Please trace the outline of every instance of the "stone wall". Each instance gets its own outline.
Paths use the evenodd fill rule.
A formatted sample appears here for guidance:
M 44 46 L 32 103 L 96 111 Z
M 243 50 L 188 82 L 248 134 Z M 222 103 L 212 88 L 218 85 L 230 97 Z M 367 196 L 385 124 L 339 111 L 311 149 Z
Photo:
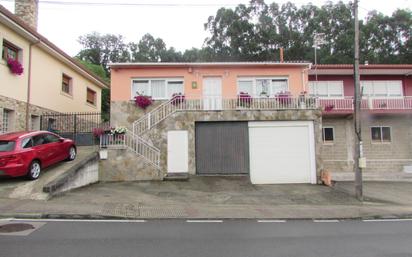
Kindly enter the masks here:
M 124 149 L 109 149 L 108 152 L 108 159 L 100 161 L 99 177 L 99 181 L 117 181 L 156 180 L 160 180 L 163 178 L 162 173 L 153 166 L 147 163 L 139 157 L 134 153 L 128 150 Z
M 403 166 L 412 164 L 412 120 L 410 115 L 392 115 L 370 115 L 362 117 L 362 134 L 364 154 L 367 160 L 367 167 L 362 171 L 366 172 L 377 173 L 400 172 L 403 170 Z M 354 127 L 352 117 L 346 118 L 323 118 L 323 126 L 334 127 L 335 135 L 335 142 L 322 144 L 322 155 L 325 169 L 335 172 L 353 172 L 353 168 L 354 160 L 353 156 L 354 148 Z M 386 126 L 391 127 L 391 142 L 372 142 L 371 137 L 371 126 Z
M 0 131 L 2 131 L 3 113 L 4 109 L 13 111 L 11 120 L 11 123 L 9 127 L 9 131 L 17 131 L 26 130 L 26 114 L 27 102 L 20 101 L 0 95 Z M 31 123 L 31 115 L 41 116 L 45 114 L 56 113 L 54 111 L 30 104 L 29 107 L 29 123 Z M 29 128 L 30 130 L 31 124 L 29 124 Z
M 322 137 L 321 130 L 321 111 L 305 110 L 290 110 L 268 111 L 232 110 L 230 111 L 192 111 L 176 112 L 147 132 L 142 136 L 156 147 L 160 149 L 161 153 L 160 168 L 161 166 L 161 177 L 165 177 L 167 170 L 167 131 L 174 130 L 187 130 L 189 138 L 189 174 L 196 174 L 195 151 L 195 123 L 205 121 L 305 121 L 307 120 L 314 121 L 315 140 L 316 148 L 316 163 L 318 177 L 323 166 L 321 157 Z M 130 128 L 132 123 L 144 114 L 141 110 L 134 106 L 133 102 L 115 102 L 111 106 L 111 115 L 114 119 L 115 124 L 121 125 Z

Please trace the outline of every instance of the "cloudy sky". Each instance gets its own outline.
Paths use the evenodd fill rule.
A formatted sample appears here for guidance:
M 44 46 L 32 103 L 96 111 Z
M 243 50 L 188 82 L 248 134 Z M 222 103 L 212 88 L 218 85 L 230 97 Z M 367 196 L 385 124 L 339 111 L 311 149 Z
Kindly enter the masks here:
M 39 9 L 39 24 L 38 31 L 69 54 L 73 55 L 77 54 L 81 47 L 77 41 L 79 36 L 95 31 L 102 33 L 120 34 L 124 36 L 127 42 L 132 41 L 137 42 L 145 33 L 149 33 L 164 40 L 168 47 L 172 46 L 181 51 L 194 47 L 200 48 L 208 34 L 204 29 L 204 24 L 209 16 L 214 15 L 220 7 L 233 8 L 240 3 L 247 4 L 250 0 L 40 0 Z M 388 15 L 398 8 L 412 8 L 412 0 L 359 0 L 360 19 L 365 16 L 367 12 L 374 9 Z M 314 0 L 310 1 L 298 0 L 293 2 L 297 5 L 312 3 L 318 5 L 325 4 L 325 0 Z M 1 5 L 14 12 L 14 0 L 0 0 Z M 277 3 L 283 3 L 287 0 L 276 0 Z M 275 0 L 266 0 L 267 4 Z M 346 3 L 350 0 L 342 0 Z

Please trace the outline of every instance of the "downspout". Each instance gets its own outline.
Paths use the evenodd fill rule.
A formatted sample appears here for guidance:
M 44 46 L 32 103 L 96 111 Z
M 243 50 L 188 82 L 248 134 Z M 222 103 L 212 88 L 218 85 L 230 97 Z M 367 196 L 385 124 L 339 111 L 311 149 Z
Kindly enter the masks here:
M 31 84 L 32 76 L 31 78 L 32 60 L 32 47 L 37 44 L 41 42 L 40 40 L 37 41 L 33 43 L 30 43 L 29 48 L 29 55 L 28 74 L 27 94 L 26 109 L 26 119 L 25 130 L 28 131 L 29 131 L 30 112 L 30 106 L 31 88 Z
M 302 81 L 302 85 L 303 89 L 302 92 L 305 92 L 307 87 L 306 88 L 305 74 L 307 73 L 309 77 L 309 74 L 308 73 L 311 68 L 311 65 L 309 65 L 309 67 L 302 70 L 301 75 Z M 307 81 L 309 80 L 308 78 Z

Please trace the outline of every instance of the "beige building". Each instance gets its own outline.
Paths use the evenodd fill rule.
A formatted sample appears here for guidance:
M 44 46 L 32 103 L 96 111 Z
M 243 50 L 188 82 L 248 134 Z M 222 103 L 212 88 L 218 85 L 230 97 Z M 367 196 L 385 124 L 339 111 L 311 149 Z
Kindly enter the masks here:
M 16 0 L 16 16 L 0 5 L 0 41 L 2 48 L 2 53 L 0 61 L 0 134 L 10 131 L 40 129 L 40 115 L 47 113 L 86 112 L 101 112 L 101 89 L 109 87 L 106 83 L 94 75 L 82 65 L 68 55 L 36 31 L 37 17 L 37 0 Z M 11 68 L 12 62 L 17 65 L 21 64 L 23 71 L 20 75 L 17 68 Z

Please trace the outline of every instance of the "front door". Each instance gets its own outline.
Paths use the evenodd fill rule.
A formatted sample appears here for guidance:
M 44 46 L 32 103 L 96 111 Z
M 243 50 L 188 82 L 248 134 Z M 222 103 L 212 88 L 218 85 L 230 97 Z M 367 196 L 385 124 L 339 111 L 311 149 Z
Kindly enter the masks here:
M 220 77 L 210 77 L 208 78 L 204 78 L 203 81 L 203 92 L 204 110 L 221 110 L 222 108 L 222 81 Z

